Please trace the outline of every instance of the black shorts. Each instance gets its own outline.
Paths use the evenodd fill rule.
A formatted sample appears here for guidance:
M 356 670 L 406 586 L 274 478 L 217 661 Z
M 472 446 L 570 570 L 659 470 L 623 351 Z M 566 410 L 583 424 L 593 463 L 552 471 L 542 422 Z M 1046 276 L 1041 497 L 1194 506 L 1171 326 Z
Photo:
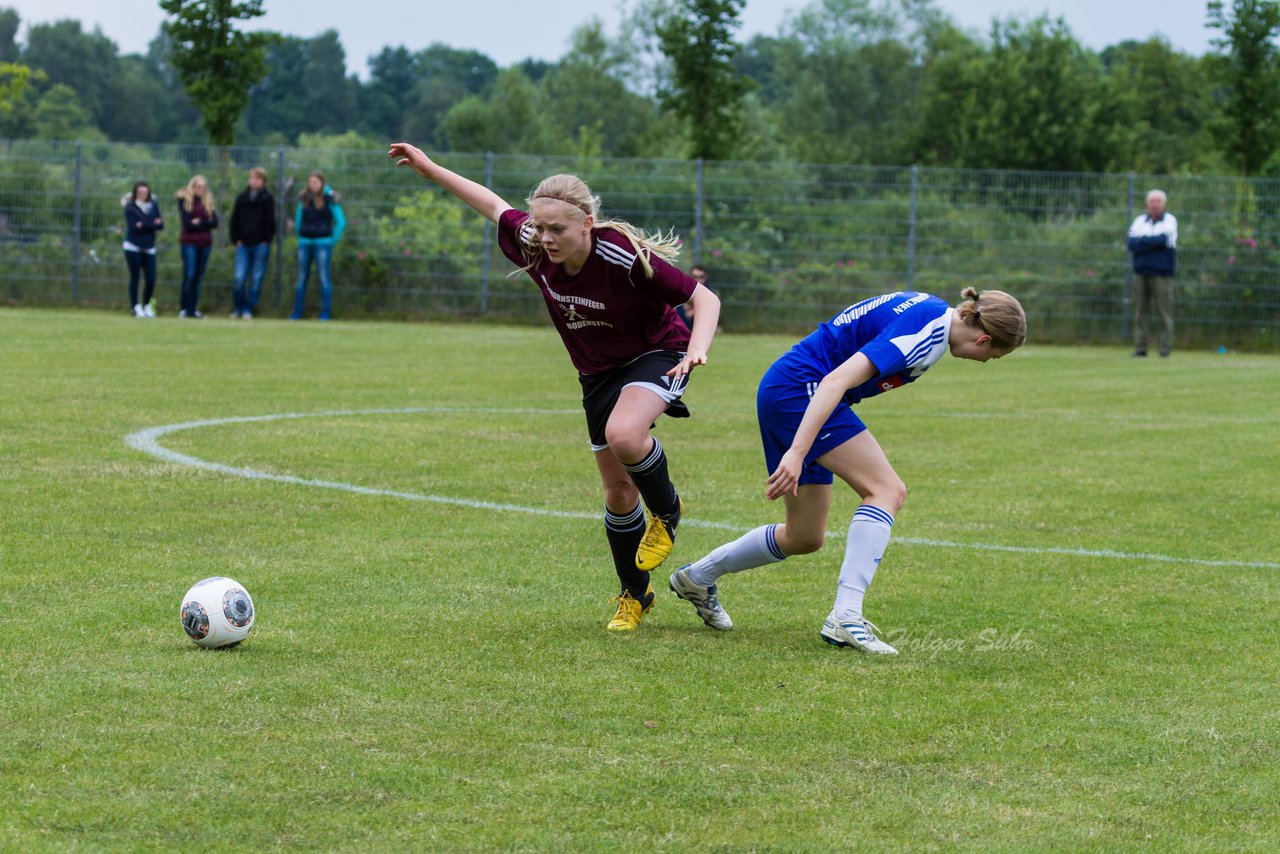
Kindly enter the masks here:
M 680 399 L 687 386 L 689 375 L 676 379 L 665 375 L 684 358 L 684 352 L 673 350 L 654 350 L 615 370 L 579 376 L 583 391 L 583 403 L 593 452 L 608 448 L 604 429 L 624 387 L 639 386 L 652 392 L 668 404 L 666 415 L 681 418 L 690 416 L 689 410 Z

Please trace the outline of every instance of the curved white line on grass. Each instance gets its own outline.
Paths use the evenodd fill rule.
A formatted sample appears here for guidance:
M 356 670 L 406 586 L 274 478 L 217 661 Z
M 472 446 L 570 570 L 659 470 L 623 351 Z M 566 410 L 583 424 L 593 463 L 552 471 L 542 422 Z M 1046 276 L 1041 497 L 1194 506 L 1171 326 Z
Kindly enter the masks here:
M 359 486 L 354 484 L 270 473 L 208 461 L 163 447 L 158 440 L 168 434 L 185 430 L 234 424 L 313 418 L 388 414 L 459 413 L 488 413 L 560 415 L 573 414 L 579 410 L 518 408 L 411 407 L 353 410 L 332 410 L 307 413 L 289 413 L 208 419 L 148 428 L 126 436 L 125 441 L 130 447 L 170 463 L 242 478 L 337 490 L 351 493 L 487 510 L 495 510 L 551 517 L 599 521 L 599 513 L 557 510 Z M 1054 547 L 1033 547 L 949 541 L 926 538 L 898 537 L 892 541 L 901 544 L 1028 554 L 1048 554 L 1221 567 L 1280 569 L 1280 563 L 1263 561 L 1240 561 L 1187 558 L 1156 554 Z M 682 521 L 682 525 L 741 533 L 749 530 L 747 526 L 689 518 Z M 828 537 L 841 538 L 844 532 L 828 532 Z

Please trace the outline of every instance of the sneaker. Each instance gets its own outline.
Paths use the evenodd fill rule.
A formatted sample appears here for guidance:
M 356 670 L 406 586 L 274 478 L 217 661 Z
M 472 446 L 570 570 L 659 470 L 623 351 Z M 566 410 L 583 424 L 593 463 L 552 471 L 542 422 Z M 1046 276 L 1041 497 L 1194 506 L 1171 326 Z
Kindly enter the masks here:
M 683 501 L 678 498 L 678 508 L 675 514 L 668 519 L 655 515 L 651 516 L 648 526 L 636 552 L 635 566 L 642 571 L 651 571 L 661 565 L 672 553 L 676 531 L 683 512 Z
M 204 319 L 205 315 L 199 310 L 193 310 L 189 316 L 195 319 Z
M 157 316 L 153 302 L 143 306 L 144 315 L 146 318 L 153 319 Z
M 187 311 L 184 309 L 179 311 L 178 318 L 187 318 L 190 316 Z
M 243 316 L 240 311 L 236 310 L 237 311 L 232 311 L 229 315 L 229 319 L 239 319 Z
M 145 318 L 146 316 L 144 308 L 141 304 L 137 304 L 133 306 L 132 315 L 137 318 Z
M 689 566 L 687 563 L 669 577 L 669 587 L 676 596 L 691 603 L 706 625 L 715 629 L 728 630 L 734 627 L 731 618 L 718 602 L 716 585 L 705 587 L 699 586 L 690 577 Z
M 318 321 L 327 321 L 331 320 L 331 315 L 327 312 L 322 312 L 317 318 Z
M 873 654 L 897 654 L 897 650 L 877 637 L 878 628 L 862 616 L 838 618 L 833 611 L 824 621 L 820 635 L 825 642 L 840 647 L 851 647 L 861 652 Z
M 293 320 L 300 320 L 302 317 L 301 313 L 297 312 L 293 312 L 288 319 Z
M 254 316 L 252 312 L 247 310 L 241 312 L 240 317 L 243 320 L 252 320 Z
M 1132 353 L 1132 357 L 1139 358 L 1147 357 L 1147 350 L 1136 350 Z
M 614 616 L 607 625 L 608 631 L 633 631 L 638 628 L 642 618 L 652 607 L 656 598 L 651 584 L 642 598 L 638 600 L 632 597 L 629 591 L 623 590 L 620 595 L 609 600 L 611 604 L 617 603 L 617 610 Z

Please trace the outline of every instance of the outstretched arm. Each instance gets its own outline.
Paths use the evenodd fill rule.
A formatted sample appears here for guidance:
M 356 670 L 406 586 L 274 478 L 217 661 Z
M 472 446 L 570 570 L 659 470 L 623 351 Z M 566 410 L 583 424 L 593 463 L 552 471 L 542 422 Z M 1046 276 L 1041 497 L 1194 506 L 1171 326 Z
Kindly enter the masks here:
M 791 446 L 767 481 L 767 498 L 772 501 L 786 494 L 797 495 L 798 480 L 804 465 L 804 460 L 822 426 L 848 390 L 864 383 L 876 375 L 878 370 L 868 357 L 861 353 L 857 353 L 824 377 L 811 398 Z
M 388 155 L 396 160 L 396 166 L 408 166 L 421 176 L 435 183 L 446 190 L 491 221 L 497 222 L 502 213 L 512 208 L 500 196 L 482 185 L 461 176 L 437 164 L 418 148 L 408 143 L 392 143 Z

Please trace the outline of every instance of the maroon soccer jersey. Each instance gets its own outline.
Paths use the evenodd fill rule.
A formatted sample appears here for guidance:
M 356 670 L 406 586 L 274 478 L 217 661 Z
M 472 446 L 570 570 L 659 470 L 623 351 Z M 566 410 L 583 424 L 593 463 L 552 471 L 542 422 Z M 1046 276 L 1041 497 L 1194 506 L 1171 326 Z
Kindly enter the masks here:
M 620 233 L 608 227 L 592 230 L 592 249 L 583 268 L 575 275 L 566 274 L 561 265 L 542 256 L 538 264 L 527 271 L 542 292 L 548 311 L 579 374 L 593 374 L 618 368 L 646 353 L 657 349 L 686 350 L 690 332 L 679 319 L 673 307 L 688 302 L 697 284 L 690 276 L 656 256 L 649 258 L 655 275 L 648 278 L 631 242 Z M 499 248 L 514 263 L 524 268 L 531 260 L 526 247 L 533 239 L 533 227 L 529 213 L 509 208 L 498 221 Z

